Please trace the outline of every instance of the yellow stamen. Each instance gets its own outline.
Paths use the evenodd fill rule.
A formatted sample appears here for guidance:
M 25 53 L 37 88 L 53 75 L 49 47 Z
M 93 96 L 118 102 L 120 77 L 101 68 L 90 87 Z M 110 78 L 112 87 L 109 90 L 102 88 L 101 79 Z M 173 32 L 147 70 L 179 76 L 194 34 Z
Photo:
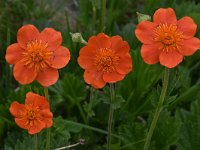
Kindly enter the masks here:
M 98 50 L 96 55 L 95 58 L 95 65 L 98 71 L 106 72 L 109 73 L 114 71 L 115 69 L 115 64 L 116 66 L 119 62 L 117 61 L 119 61 L 119 57 L 115 55 L 114 51 L 111 49 L 106 48 L 102 48 Z
M 181 45 L 181 41 L 183 40 L 183 36 L 182 32 L 178 30 L 177 25 L 171 24 L 160 24 L 154 31 L 154 41 L 159 43 L 160 44 L 161 44 L 160 50 L 161 49 L 166 52 L 170 52 L 174 50 L 176 50 L 180 47 L 178 46 Z
M 36 72 L 42 71 L 44 69 L 48 67 L 48 65 L 51 65 L 51 62 L 53 58 L 53 52 L 47 50 L 48 44 L 49 43 L 41 41 L 35 40 L 33 41 L 32 41 L 27 44 L 27 48 L 25 52 L 23 53 L 24 59 L 23 58 L 24 64 L 25 66 L 29 68 L 33 68 Z

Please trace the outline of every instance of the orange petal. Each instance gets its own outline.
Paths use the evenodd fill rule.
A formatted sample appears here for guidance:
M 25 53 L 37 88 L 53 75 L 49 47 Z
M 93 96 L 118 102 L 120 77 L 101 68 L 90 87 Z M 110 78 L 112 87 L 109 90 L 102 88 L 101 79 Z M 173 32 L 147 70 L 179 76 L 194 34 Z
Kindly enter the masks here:
M 130 54 L 127 53 L 125 56 L 120 57 L 119 63 L 120 62 L 117 66 L 116 64 L 116 71 L 120 74 L 128 74 L 132 69 L 132 60 Z
M 143 43 L 146 44 L 152 44 L 154 42 L 153 39 L 154 35 L 153 31 L 155 30 L 156 26 L 157 25 L 153 23 L 148 21 L 142 21 L 141 23 L 137 25 L 135 32 L 136 37 Z
M 130 47 L 126 41 L 123 41 L 121 37 L 119 36 L 114 36 L 110 38 L 111 44 L 111 49 L 113 49 L 115 51 L 120 55 L 122 55 L 129 52 L 130 48 Z
M 5 55 L 6 61 L 10 64 L 14 64 L 18 62 L 18 61 L 22 59 L 22 54 L 24 51 L 25 50 L 21 48 L 18 44 L 19 43 L 16 43 L 11 45 L 7 48 L 6 53 L 6 57 Z
M 40 111 L 40 114 L 45 118 L 43 119 L 48 118 L 53 118 L 53 116 L 52 111 L 51 113 L 49 107 L 48 109 L 44 109 Z
M 125 75 L 120 74 L 116 72 L 113 72 L 109 73 L 104 73 L 103 76 L 103 80 L 106 82 L 110 83 L 114 83 L 118 81 L 123 80 L 123 77 L 124 79 Z
M 38 73 L 38 75 L 36 79 L 42 86 L 47 87 L 54 84 L 55 83 L 56 83 L 59 77 L 58 70 L 52 68 L 48 68 Z
M 181 63 L 183 59 L 183 55 L 176 51 L 171 51 L 173 52 L 161 52 L 160 57 L 159 55 L 160 64 L 167 67 L 168 68 L 172 68 L 176 67 L 179 63 Z
M 45 98 L 44 96 L 41 96 L 32 92 L 28 92 L 26 95 L 26 97 L 25 104 L 28 105 L 32 104 L 34 108 L 35 107 L 38 107 L 39 106 L 41 110 L 44 109 L 49 109 L 50 107 L 48 102 Z
M 47 126 L 45 124 L 43 121 L 35 120 L 34 121 L 33 126 L 30 126 L 28 130 L 29 135 L 30 134 L 34 134 L 38 133 Z
M 82 67 L 80 68 L 86 69 L 90 69 L 88 68 L 94 67 L 94 57 L 89 57 L 82 55 L 81 54 L 78 58 L 78 64 Z
M 45 109 L 45 110 L 40 111 L 41 116 L 43 116 L 43 123 L 44 121 L 47 128 L 52 126 L 53 122 L 52 117 L 53 119 L 53 114 L 51 113 L 49 109 Z
M 97 75 L 95 79 L 91 85 L 95 88 L 97 89 L 102 88 L 106 85 L 106 83 L 103 79 L 103 76 L 101 75 Z
M 111 44 L 109 38 L 110 40 L 110 37 L 103 33 L 100 33 L 96 36 L 89 37 L 91 38 L 88 40 L 88 45 L 90 45 L 97 48 L 97 49 L 104 48 L 110 48 Z
M 175 13 L 173 9 L 171 8 L 160 8 L 154 13 L 153 18 L 154 22 L 157 24 L 163 23 L 164 25 L 164 23 L 171 24 L 176 24 L 177 22 L 176 14 Z
M 52 28 L 46 28 L 41 32 L 40 37 L 40 38 L 43 42 L 44 41 L 48 42 L 48 49 L 53 51 L 57 51 L 55 50 L 60 46 L 62 42 L 62 38 L 61 33 L 57 31 Z
M 179 51 L 180 53 L 186 56 L 188 56 L 193 55 L 199 48 L 200 50 L 200 40 L 198 38 L 194 37 L 190 39 L 184 41 L 182 46 Z
M 118 48 L 119 43 L 123 42 L 123 40 L 120 36 L 116 35 L 117 36 L 113 36 L 110 38 L 111 44 L 111 48 L 116 49 Z
M 178 24 L 178 28 L 182 33 L 183 31 L 184 38 L 187 39 L 188 39 L 194 36 L 196 32 L 197 28 L 197 26 L 193 20 L 192 18 L 185 16 L 187 17 L 184 17 L 179 20 L 178 19 L 177 26 Z
M 84 78 L 85 82 L 92 85 L 93 87 L 98 89 L 99 88 L 103 88 L 105 86 L 106 82 L 103 80 L 102 73 L 97 71 L 91 70 L 85 70 L 84 74 Z
M 29 127 L 27 124 L 28 120 L 25 118 L 15 118 L 15 121 L 17 125 L 21 128 L 26 129 L 30 128 Z
M 70 59 L 70 53 L 68 49 L 68 48 L 61 46 L 59 48 L 54 51 L 54 57 L 52 62 L 51 67 L 59 69 L 65 67 L 68 63 Z
M 87 84 L 91 84 L 96 77 L 96 72 L 98 71 L 90 70 L 85 70 L 84 75 L 84 79 Z
M 149 45 L 143 44 L 141 48 L 141 54 L 144 61 L 148 64 L 154 64 L 158 62 L 159 62 L 159 56 L 161 51 L 158 49 L 159 48 L 154 45 L 155 44 Z
M 30 104 L 34 104 L 35 100 L 36 100 L 38 95 L 32 92 L 28 92 L 26 95 L 25 104 L 30 105 Z
M 21 27 L 18 31 L 17 35 L 17 39 L 18 43 L 20 46 L 21 47 L 25 49 L 28 42 L 29 42 L 38 38 L 39 34 L 39 32 L 35 26 L 33 25 L 27 24 L 29 25 L 25 25 Z
M 90 45 L 86 45 L 88 46 L 84 46 L 84 47 L 80 49 L 79 54 L 80 55 L 87 56 L 90 57 L 88 56 L 93 57 L 94 57 L 96 53 L 96 50 L 98 50 L 94 47 Z
M 78 63 L 83 69 L 90 68 L 92 65 L 93 67 L 94 56 L 95 58 L 96 52 L 96 48 L 90 45 L 86 45 L 88 46 L 85 46 L 82 48 L 81 49 L 79 52 Z
M 49 103 L 44 96 L 37 95 L 37 99 L 35 100 L 34 105 L 35 107 L 40 106 L 38 107 L 42 110 L 46 109 L 44 110 L 48 109 L 49 111 L 50 107 Z
M 25 85 L 23 84 L 28 84 L 34 81 L 35 77 L 36 79 L 37 74 L 34 70 L 33 68 L 29 68 L 23 65 L 25 64 L 21 61 L 17 62 L 14 66 L 14 71 L 13 71 L 15 79 L 16 79 L 19 83 Z
M 44 122 L 45 122 L 46 127 L 44 128 L 48 128 L 52 126 L 53 124 L 53 120 L 49 118 L 45 118 Z
M 25 107 L 25 105 L 23 104 L 19 104 L 19 103 L 15 101 L 13 102 L 12 103 L 9 109 L 10 113 L 15 117 L 19 117 L 26 112 Z

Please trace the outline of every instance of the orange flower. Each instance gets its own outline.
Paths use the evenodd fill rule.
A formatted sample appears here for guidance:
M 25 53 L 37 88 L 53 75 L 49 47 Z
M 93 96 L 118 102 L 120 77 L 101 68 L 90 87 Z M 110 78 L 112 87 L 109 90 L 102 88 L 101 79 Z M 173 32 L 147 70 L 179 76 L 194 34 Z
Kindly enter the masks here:
M 13 44 L 8 47 L 6 53 L 6 57 L 5 55 L 6 61 L 10 64 L 14 64 L 14 76 L 17 81 L 22 84 L 28 84 L 36 80 L 43 86 L 47 87 L 53 84 L 58 80 L 59 75 L 57 69 L 63 68 L 70 60 L 70 55 L 69 50 L 61 45 L 62 41 L 61 33 L 57 31 L 52 28 L 46 28 L 40 33 L 35 26 L 31 25 L 25 25 L 19 29 L 17 35 L 17 39 L 18 43 Z
M 78 60 L 79 65 L 84 69 L 85 69 L 84 75 L 84 79 L 86 83 L 90 84 L 95 88 L 100 88 L 104 87 L 106 83 L 113 83 L 122 80 L 125 76 L 127 74 L 132 70 L 132 62 L 131 57 L 129 53 L 130 48 L 127 42 L 122 40 L 121 36 L 116 36 L 110 37 L 104 34 L 105 33 L 101 33 L 96 36 L 92 36 L 89 40 L 87 46 L 84 47 L 80 50 Z
M 153 17 L 153 22 L 146 21 L 142 21 L 136 28 L 135 33 L 137 37 L 143 44 L 141 50 L 141 54 L 144 61 L 148 64 L 154 64 L 160 61 L 160 64 L 169 68 L 173 68 L 182 62 L 184 56 L 188 56 L 194 54 L 196 50 L 200 48 L 200 40 L 194 36 L 196 32 L 197 26 L 191 18 L 187 16 L 177 20 L 176 15 L 172 8 L 163 9 L 165 8 L 159 8 L 155 13 Z
M 52 121 L 53 114 L 50 111 L 50 107 L 48 102 L 44 97 L 37 94 L 35 94 L 31 92 L 30 92 L 26 94 L 25 106 L 24 104 L 19 104 L 18 102 L 14 101 L 11 105 L 9 111 L 10 109 L 11 114 L 15 117 L 15 121 L 18 126 L 29 131 L 27 132 L 30 134 L 34 134 L 39 133 L 42 129 L 51 127 L 53 122 Z

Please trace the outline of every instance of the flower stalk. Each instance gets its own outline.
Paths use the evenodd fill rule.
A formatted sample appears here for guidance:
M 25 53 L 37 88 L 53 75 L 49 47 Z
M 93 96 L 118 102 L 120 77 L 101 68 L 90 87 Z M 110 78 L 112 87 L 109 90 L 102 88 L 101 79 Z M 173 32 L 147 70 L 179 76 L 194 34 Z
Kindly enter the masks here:
M 113 119 L 114 109 L 112 107 L 112 103 L 115 98 L 115 94 L 114 85 L 112 84 L 110 84 L 110 107 L 109 111 L 108 126 L 108 136 L 107 145 L 107 149 L 110 150 L 111 139 L 112 127 L 112 123 Z
M 102 20 L 101 24 L 102 22 L 101 27 L 101 31 L 103 32 L 105 30 L 106 26 L 106 0 L 102 0 Z
M 50 146 L 51 134 L 51 129 L 49 128 L 47 129 L 46 140 L 46 150 L 50 150 Z M 48 88 L 46 87 L 44 87 L 44 93 L 46 100 L 48 100 L 49 101 Z M 49 102 L 49 104 L 50 104 L 50 103 Z
M 34 137 L 35 150 L 38 150 L 38 141 L 37 134 L 35 134 Z
M 169 69 L 167 68 L 165 68 L 163 81 L 163 85 L 161 93 L 157 107 L 155 111 L 155 113 L 152 121 L 151 124 L 149 131 L 146 138 L 145 144 L 143 150 L 148 150 L 149 148 L 149 147 L 153 133 L 157 123 L 160 113 L 162 110 L 162 108 L 165 98 L 168 85 L 169 75 Z

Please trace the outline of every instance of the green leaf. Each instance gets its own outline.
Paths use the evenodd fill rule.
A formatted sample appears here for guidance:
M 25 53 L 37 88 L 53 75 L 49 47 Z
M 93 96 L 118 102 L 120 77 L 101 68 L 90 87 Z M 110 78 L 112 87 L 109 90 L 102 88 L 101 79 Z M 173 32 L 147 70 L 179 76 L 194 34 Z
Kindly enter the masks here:
M 146 133 L 145 124 L 141 123 L 132 123 L 128 122 L 128 123 L 123 125 L 123 124 L 119 126 L 118 130 L 119 134 L 124 138 L 121 148 L 121 149 L 126 150 L 138 150 L 142 149 L 144 144 L 145 138 Z
M 68 140 L 70 139 L 71 135 L 70 133 L 73 132 L 71 133 L 76 133 L 80 132 L 81 128 L 80 126 L 74 126 L 71 124 L 70 124 L 61 117 L 56 117 L 58 118 L 54 118 L 54 125 L 53 125 L 55 129 L 56 132 L 60 134 Z
M 171 113 L 170 112 L 164 111 L 162 111 L 159 117 L 159 119 L 157 123 L 156 128 L 155 128 L 152 140 L 153 141 L 155 142 L 156 149 L 163 150 L 168 150 L 171 145 L 175 144 L 178 139 L 179 134 L 180 132 L 181 122 L 177 119 L 169 114 Z
M 183 109 L 178 109 L 176 113 L 176 117 L 182 122 L 182 126 L 179 139 L 177 142 L 177 150 L 199 150 L 200 144 L 199 140 L 200 138 L 200 117 L 199 110 L 200 106 L 199 99 L 192 103 L 191 108 L 191 112 L 187 111 Z

